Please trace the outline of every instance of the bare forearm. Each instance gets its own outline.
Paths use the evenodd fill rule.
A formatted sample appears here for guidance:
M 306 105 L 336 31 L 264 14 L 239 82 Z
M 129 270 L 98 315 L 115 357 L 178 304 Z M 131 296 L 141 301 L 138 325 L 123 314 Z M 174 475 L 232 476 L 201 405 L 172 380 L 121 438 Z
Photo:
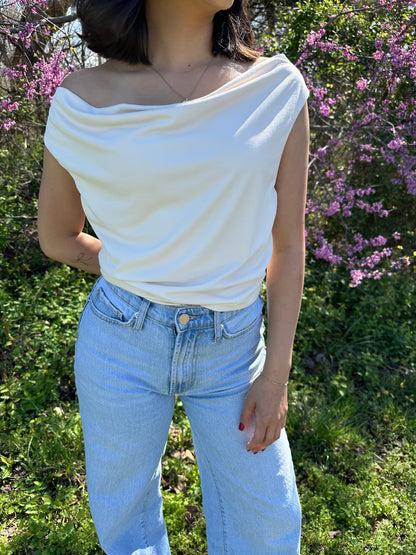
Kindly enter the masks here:
M 267 303 L 268 321 L 266 371 L 272 379 L 281 382 L 287 381 L 292 361 L 292 354 L 293 344 L 301 303 L 304 274 L 304 249 L 300 247 L 292 247 L 273 255 L 272 259 L 267 269 L 266 285 L 267 289 Z
M 49 257 L 60 262 L 64 263 L 79 269 L 99 275 L 101 273 L 99 263 L 98 255 L 102 245 L 101 241 L 85 233 L 80 234 L 67 237 L 60 240 L 53 245 L 47 246 L 41 245 L 43 252 Z

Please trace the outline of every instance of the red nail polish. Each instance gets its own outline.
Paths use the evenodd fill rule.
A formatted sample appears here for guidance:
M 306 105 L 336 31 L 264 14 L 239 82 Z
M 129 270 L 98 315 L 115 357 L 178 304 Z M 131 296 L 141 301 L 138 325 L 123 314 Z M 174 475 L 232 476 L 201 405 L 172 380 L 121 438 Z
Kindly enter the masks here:
M 239 430 L 242 431 L 244 430 L 244 424 L 240 422 L 239 426 Z

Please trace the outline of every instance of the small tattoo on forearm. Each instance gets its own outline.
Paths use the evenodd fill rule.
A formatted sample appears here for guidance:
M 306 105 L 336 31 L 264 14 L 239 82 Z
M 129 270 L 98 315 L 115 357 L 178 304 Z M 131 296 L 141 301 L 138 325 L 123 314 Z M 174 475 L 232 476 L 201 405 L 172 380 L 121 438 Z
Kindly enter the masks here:
M 78 257 L 73 261 L 87 267 L 89 266 L 93 257 L 91 256 L 86 256 L 86 253 L 82 252 L 78 255 Z

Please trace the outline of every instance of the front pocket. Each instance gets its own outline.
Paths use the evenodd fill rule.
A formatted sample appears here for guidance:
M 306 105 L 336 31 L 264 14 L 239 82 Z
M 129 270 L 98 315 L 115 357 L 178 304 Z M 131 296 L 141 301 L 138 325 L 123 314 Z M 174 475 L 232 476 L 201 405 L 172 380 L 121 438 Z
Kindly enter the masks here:
M 104 288 L 100 285 L 90 294 L 90 302 L 92 311 L 100 318 L 108 322 L 129 327 L 135 321 L 136 311 L 132 306 L 125 302 L 108 288 Z
M 237 337 L 247 333 L 257 327 L 260 328 L 263 318 L 262 310 L 263 302 L 260 295 L 253 304 L 245 308 L 238 311 L 233 315 L 223 320 L 222 327 L 223 337 L 230 338 Z

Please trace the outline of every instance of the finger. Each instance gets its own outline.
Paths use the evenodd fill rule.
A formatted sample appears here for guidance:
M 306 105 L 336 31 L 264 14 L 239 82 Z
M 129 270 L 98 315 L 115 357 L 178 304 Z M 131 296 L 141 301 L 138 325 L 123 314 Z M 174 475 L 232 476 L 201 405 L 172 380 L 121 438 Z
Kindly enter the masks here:
M 240 418 L 240 422 L 239 427 L 240 431 L 242 431 L 248 428 L 250 424 L 253 413 L 255 409 L 255 402 L 246 397 L 246 398 Z
M 265 447 L 263 444 L 266 433 L 267 428 L 265 424 L 257 420 L 256 422 L 254 434 L 251 440 L 248 442 L 246 447 L 248 451 L 252 450 L 253 452 L 257 452 Z
M 264 440 L 264 447 L 266 447 L 270 445 L 279 439 L 280 437 L 282 426 L 279 424 L 275 426 L 269 426 Z

